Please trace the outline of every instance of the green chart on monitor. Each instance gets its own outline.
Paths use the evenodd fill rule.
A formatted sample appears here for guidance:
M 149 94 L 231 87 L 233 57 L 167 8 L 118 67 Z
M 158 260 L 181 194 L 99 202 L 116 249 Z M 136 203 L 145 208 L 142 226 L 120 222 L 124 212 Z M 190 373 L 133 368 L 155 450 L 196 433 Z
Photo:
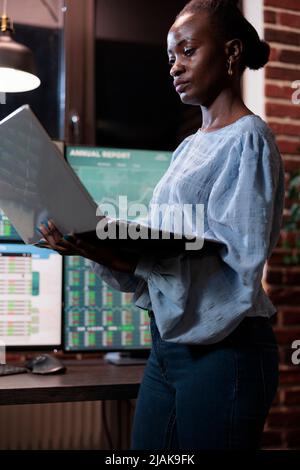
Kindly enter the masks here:
M 95 278 L 91 285 L 88 265 L 84 262 L 67 257 L 65 263 L 65 350 L 142 349 L 149 346 L 151 341 L 149 331 L 147 313 L 134 305 L 132 301 L 132 294 L 118 292 L 110 287 L 99 278 Z M 133 204 L 142 204 L 148 207 L 154 188 L 169 165 L 172 153 L 163 151 L 156 151 L 123 149 L 80 147 L 71 146 L 66 148 L 66 157 L 68 162 L 98 205 L 114 208 L 116 218 L 120 217 L 119 206 L 126 200 L 127 207 Z M 134 215 L 127 214 L 126 218 L 130 220 Z
M 98 204 L 111 204 L 118 208 L 120 197 L 126 197 L 129 204 L 143 204 L 148 205 L 152 195 L 155 186 L 169 165 L 171 156 L 170 152 L 118 149 L 70 147 L 67 150 L 67 160 L 92 196 Z

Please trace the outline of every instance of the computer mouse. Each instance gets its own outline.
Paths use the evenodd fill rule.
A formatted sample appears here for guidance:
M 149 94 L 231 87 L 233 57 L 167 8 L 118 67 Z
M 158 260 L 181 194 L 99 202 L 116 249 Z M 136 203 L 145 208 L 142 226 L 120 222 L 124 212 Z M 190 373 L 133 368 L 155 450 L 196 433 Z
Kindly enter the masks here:
M 63 373 L 66 371 L 66 367 L 64 365 L 60 360 L 53 356 L 49 354 L 43 354 L 33 358 L 26 362 L 25 366 L 34 374 L 43 374 L 41 375 Z

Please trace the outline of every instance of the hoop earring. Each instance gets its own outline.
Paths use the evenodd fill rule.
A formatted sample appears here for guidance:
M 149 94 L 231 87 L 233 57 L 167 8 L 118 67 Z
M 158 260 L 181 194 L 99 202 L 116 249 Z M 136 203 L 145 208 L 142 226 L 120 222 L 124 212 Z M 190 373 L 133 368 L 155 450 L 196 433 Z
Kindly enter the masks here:
M 229 76 L 232 76 L 233 74 L 232 63 L 232 59 L 229 59 L 229 65 L 228 72 Z

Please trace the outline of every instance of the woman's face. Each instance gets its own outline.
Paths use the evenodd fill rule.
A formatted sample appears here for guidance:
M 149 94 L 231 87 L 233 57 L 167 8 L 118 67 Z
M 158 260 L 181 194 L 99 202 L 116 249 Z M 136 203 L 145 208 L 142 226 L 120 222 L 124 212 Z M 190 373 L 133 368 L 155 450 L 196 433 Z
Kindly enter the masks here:
M 183 103 L 193 105 L 209 105 L 228 83 L 227 62 L 228 58 L 225 51 L 225 43 L 218 39 L 207 13 L 188 14 L 184 15 L 178 18 L 171 28 L 168 35 L 168 54 L 171 67 L 170 73 L 174 80 L 174 85 Z

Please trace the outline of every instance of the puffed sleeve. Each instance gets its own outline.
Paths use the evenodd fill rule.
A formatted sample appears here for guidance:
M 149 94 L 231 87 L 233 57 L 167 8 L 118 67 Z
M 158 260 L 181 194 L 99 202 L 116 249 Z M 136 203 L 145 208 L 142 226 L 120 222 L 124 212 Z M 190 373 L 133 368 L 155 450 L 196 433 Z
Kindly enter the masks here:
M 261 284 L 264 264 L 269 257 L 278 240 L 279 236 L 282 214 L 284 193 L 282 160 L 274 140 L 258 132 L 246 132 L 236 144 L 236 151 L 232 153 L 232 158 L 236 157 L 236 163 L 228 161 L 220 173 L 214 184 L 208 201 L 207 214 L 208 229 L 205 234 L 205 238 L 219 241 L 225 245 L 221 252 L 222 259 L 228 268 L 227 275 L 233 290 L 233 295 L 240 293 L 245 307 L 250 307 L 254 303 Z

